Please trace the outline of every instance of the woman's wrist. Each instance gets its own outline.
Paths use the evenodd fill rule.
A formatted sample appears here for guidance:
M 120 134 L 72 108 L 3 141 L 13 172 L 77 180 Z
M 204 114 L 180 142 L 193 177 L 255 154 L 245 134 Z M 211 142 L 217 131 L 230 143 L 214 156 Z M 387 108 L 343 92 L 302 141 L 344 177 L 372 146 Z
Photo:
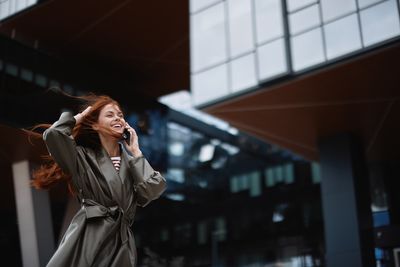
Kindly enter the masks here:
M 136 158 L 139 157 L 143 155 L 140 149 L 134 149 L 131 151 L 132 155 Z
M 92 107 L 90 106 L 88 106 L 85 110 L 75 115 L 74 117 L 76 121 L 76 124 L 82 123 L 81 122 L 85 116 L 89 113 Z
M 74 116 L 76 123 L 76 124 L 80 123 L 82 116 L 82 115 L 83 114 L 79 113 Z

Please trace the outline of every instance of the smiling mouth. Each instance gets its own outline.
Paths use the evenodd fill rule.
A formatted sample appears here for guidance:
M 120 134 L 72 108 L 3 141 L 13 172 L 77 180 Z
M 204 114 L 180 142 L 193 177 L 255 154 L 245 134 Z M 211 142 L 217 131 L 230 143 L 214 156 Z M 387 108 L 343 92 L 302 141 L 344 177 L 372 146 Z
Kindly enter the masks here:
M 116 125 L 112 125 L 112 128 L 118 129 L 122 128 L 122 125 L 120 124 L 114 124 Z

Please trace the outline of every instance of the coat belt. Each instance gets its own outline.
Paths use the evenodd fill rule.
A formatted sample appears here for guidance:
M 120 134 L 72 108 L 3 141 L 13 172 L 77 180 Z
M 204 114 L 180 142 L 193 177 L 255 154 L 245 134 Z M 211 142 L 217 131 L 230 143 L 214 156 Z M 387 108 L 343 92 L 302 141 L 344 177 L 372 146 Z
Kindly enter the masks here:
M 82 199 L 82 207 L 85 211 L 87 219 L 101 217 L 112 217 L 115 221 L 115 227 L 119 228 L 122 244 L 126 243 L 128 240 L 128 235 L 129 237 L 128 231 L 130 231 L 130 227 L 133 221 L 128 218 L 125 214 L 124 210 L 120 207 L 116 205 L 115 206 L 107 207 L 91 199 Z

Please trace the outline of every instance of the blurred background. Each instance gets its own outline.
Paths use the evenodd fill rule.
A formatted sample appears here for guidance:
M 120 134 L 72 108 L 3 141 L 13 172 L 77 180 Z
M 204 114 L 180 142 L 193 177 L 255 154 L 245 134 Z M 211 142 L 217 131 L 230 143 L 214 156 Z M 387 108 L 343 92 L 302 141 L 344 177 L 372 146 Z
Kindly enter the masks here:
M 0 252 L 3 266 L 46 266 L 79 204 L 62 183 L 48 191 L 36 191 L 29 186 L 31 170 L 41 163 L 46 150 L 42 141 L 29 140 L 23 130 L 36 124 L 54 122 L 64 110 L 78 112 L 78 104 L 63 96 L 60 91 L 79 96 L 91 92 L 110 95 L 123 105 L 128 122 L 136 128 L 143 153 L 156 170 L 161 171 L 168 181 L 168 188 L 161 198 L 137 212 L 133 228 L 139 255 L 138 266 L 287 267 L 309 267 L 318 266 L 339 267 L 400 266 L 400 195 L 397 181 L 400 177 L 399 107 L 400 17 L 399 0 L 192 0 L 156 1 L 115 0 L 111 1 L 43 0 L 0 0 L 0 165 L 1 175 L 0 198 Z

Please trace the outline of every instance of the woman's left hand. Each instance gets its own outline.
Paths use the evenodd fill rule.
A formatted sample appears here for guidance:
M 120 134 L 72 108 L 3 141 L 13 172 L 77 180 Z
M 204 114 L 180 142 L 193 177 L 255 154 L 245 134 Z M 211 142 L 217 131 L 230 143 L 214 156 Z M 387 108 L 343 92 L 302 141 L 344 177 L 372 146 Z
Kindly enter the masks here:
M 132 154 L 134 157 L 138 157 L 142 155 L 142 153 L 139 147 L 138 138 L 136 131 L 127 123 L 126 122 L 125 128 L 129 131 L 130 135 L 129 145 L 125 140 L 125 144 L 127 148 Z

